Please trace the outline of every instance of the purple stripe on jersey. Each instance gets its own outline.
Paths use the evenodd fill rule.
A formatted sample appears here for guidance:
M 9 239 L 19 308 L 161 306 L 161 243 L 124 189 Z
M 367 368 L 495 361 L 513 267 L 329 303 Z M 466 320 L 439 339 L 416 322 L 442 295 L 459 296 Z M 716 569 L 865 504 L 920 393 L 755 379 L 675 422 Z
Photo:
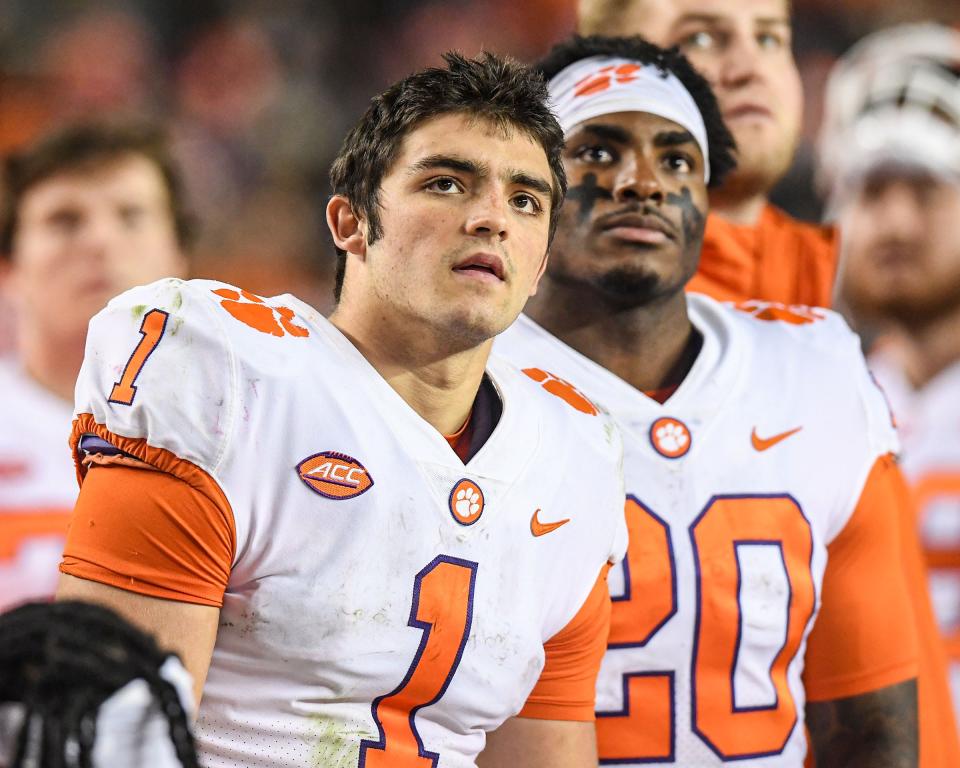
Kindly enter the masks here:
M 85 434 L 81 436 L 79 444 L 79 449 L 87 455 L 96 454 L 100 454 L 110 456 L 124 455 L 124 452 L 109 442 L 96 435 L 90 434 Z

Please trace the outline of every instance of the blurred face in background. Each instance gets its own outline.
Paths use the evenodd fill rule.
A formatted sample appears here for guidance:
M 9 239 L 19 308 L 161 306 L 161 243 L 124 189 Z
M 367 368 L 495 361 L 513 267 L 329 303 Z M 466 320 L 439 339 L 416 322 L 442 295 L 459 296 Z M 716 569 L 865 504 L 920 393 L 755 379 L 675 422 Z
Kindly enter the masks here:
M 580 31 L 585 34 L 638 34 L 661 46 L 678 45 L 696 69 L 708 79 L 717 97 L 724 120 L 738 144 L 738 168 L 724 181 L 721 192 L 736 191 L 744 196 L 765 193 L 787 172 L 796 149 L 802 114 L 802 92 L 800 78 L 791 50 L 792 34 L 788 0 L 634 0 L 622 7 L 614 0 L 580 0 Z
M 841 297 L 861 321 L 878 323 L 893 322 L 909 327 L 927 322 L 960 307 L 960 182 L 949 181 L 921 170 L 909 171 L 901 167 L 874 170 L 840 207 L 838 221 L 842 235 Z
M 51 341 L 85 338 L 88 321 L 112 297 L 128 289 L 164 277 L 185 275 L 186 261 L 179 246 L 167 189 L 161 172 L 151 160 L 132 153 L 99 163 L 63 171 L 40 181 L 25 191 L 19 206 L 7 286 L 18 315 L 18 324 Z

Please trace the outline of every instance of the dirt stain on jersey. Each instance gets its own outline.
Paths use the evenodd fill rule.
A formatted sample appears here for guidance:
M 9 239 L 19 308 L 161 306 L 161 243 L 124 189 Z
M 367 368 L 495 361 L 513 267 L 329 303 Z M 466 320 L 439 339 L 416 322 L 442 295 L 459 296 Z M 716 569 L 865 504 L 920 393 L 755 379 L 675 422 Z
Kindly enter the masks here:
M 309 716 L 310 726 L 310 737 L 313 744 L 311 763 L 318 768 L 355 768 L 359 761 L 359 751 L 360 743 L 363 738 L 372 738 L 376 736 L 360 723 L 344 723 L 340 720 L 317 714 Z

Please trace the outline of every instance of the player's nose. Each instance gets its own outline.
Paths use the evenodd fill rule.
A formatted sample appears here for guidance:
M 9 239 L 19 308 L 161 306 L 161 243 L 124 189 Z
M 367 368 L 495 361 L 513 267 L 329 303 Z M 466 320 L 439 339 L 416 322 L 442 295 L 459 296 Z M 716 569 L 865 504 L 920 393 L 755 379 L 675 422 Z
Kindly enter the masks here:
M 744 34 L 736 34 L 726 48 L 719 63 L 718 72 L 720 84 L 726 87 L 737 87 L 751 82 L 762 74 L 762 61 L 760 44 L 750 35 Z
M 495 190 L 489 190 L 477 196 L 468 211 L 465 227 L 468 234 L 481 237 L 493 237 L 503 241 L 507 236 L 508 230 L 508 209 L 509 202 L 502 194 Z
M 627 152 L 623 155 L 621 164 L 614 180 L 613 196 L 616 202 L 626 202 L 642 200 L 652 200 L 656 202 L 662 202 L 664 194 L 662 186 L 656 173 L 639 153 Z

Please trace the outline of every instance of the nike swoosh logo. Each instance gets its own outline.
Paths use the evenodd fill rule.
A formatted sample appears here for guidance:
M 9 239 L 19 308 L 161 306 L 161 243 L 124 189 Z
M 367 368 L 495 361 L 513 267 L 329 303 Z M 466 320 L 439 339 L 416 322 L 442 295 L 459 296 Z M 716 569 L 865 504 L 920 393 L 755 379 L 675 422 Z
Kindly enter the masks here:
M 539 537 L 549 533 L 559 528 L 569 522 L 570 518 L 548 523 L 541 523 L 538 518 L 540 510 L 538 507 L 531 518 L 530 525 L 531 532 L 534 537 Z
M 755 427 L 751 434 L 751 441 L 754 449 L 759 452 L 765 451 L 802 430 L 802 426 L 772 436 L 768 438 L 762 438 L 758 436 Z

